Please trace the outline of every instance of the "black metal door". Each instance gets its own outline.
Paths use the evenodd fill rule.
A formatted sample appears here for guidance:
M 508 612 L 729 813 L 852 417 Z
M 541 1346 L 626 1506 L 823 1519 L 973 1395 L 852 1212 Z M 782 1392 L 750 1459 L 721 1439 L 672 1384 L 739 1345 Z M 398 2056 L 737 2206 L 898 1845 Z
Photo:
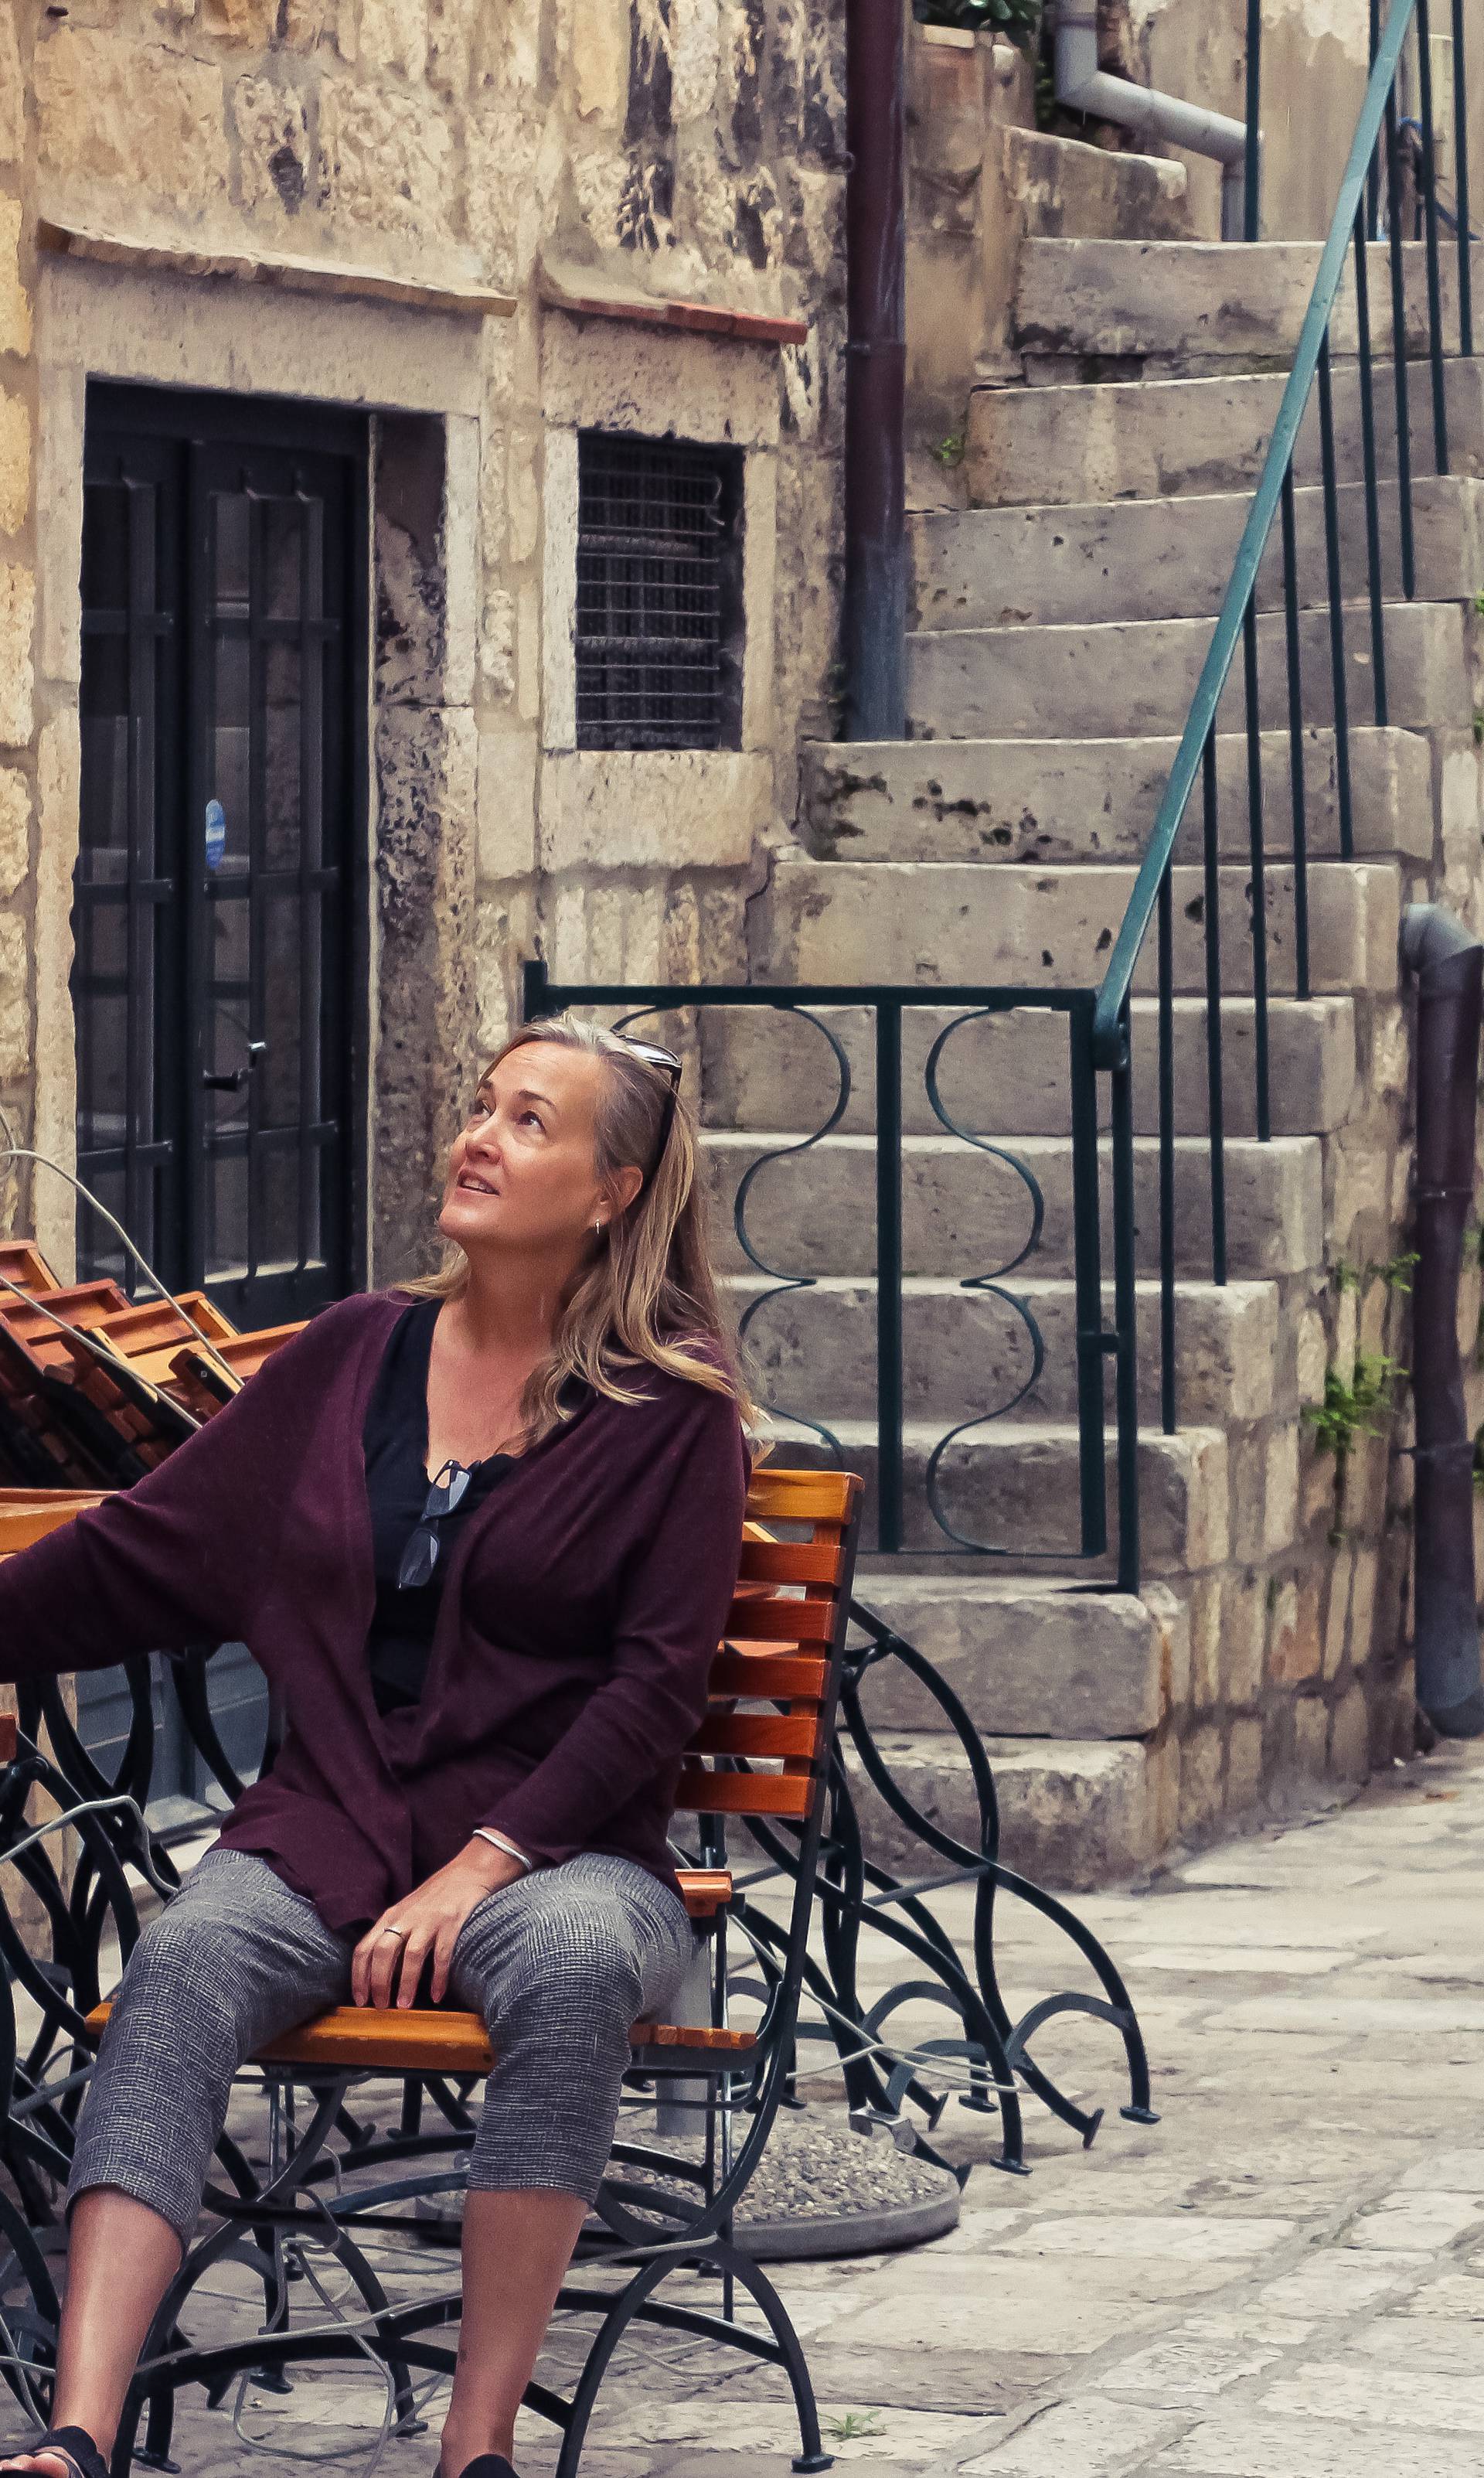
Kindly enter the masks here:
M 88 395 L 83 557 L 82 823 L 74 919 L 80 1172 L 173 1287 L 204 1285 L 240 1327 L 302 1319 L 355 1285 L 361 1272 L 357 1131 L 365 1052 L 364 817 L 366 439 L 361 418 L 293 406 L 96 386 Z M 131 1279 L 115 1242 L 85 1206 L 79 1220 L 80 1265 Z

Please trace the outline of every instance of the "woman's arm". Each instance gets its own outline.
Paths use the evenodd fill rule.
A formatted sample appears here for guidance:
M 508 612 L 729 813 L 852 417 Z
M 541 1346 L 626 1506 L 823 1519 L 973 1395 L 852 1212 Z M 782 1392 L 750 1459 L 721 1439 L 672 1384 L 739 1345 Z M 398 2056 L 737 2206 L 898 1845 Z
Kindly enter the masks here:
M 137 1653 L 235 1639 L 245 1632 L 266 1557 L 277 1537 L 284 1496 L 292 1482 L 328 1361 L 340 1348 L 333 1331 L 340 1312 L 332 1309 L 273 1354 L 235 1398 L 146 1477 L 22 1552 L 0 1560 L 0 1679 L 9 1682 L 58 1672 L 105 1667 Z
M 591 1844 L 595 1832 L 645 1783 L 672 1768 L 705 1713 L 710 1674 L 737 1581 L 748 1470 L 739 1418 L 731 1399 L 695 1388 L 695 1403 L 662 1450 L 675 1467 L 661 1516 L 632 1557 L 618 1618 L 611 1672 L 545 1757 L 477 1822 L 500 1832 L 538 1863 L 558 1863 Z

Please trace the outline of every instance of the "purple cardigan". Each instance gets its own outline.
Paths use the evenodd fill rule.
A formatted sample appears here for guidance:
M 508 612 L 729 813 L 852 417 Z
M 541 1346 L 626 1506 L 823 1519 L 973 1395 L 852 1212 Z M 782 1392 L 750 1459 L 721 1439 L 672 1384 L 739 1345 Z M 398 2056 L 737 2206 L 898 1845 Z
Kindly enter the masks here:
M 480 1824 L 496 1828 L 542 1864 L 590 1850 L 622 1855 L 673 1883 L 666 1843 L 681 1752 L 704 1714 L 709 1673 L 738 1573 L 748 1465 L 738 1412 L 730 1398 L 651 1370 L 634 1378 L 645 1400 L 628 1407 L 597 1395 L 519 1460 L 465 1529 L 452 1555 L 421 1703 L 379 1718 L 365 1650 L 375 1592 L 362 1433 L 370 1390 L 405 1294 L 356 1296 L 330 1308 L 269 1360 L 239 1396 L 145 1479 L 0 1566 L 0 1680 L 108 1666 L 139 1652 L 242 1639 L 286 1703 L 287 1735 L 271 1774 L 244 1791 L 223 1828 L 223 1844 L 260 1854 L 339 1931 L 361 1927 L 453 1856 Z

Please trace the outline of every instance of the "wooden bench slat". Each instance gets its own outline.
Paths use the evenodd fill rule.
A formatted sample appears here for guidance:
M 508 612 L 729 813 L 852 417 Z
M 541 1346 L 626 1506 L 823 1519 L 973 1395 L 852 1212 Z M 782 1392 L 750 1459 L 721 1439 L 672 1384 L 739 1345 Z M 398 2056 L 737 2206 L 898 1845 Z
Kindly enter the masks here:
M 487 2074 L 492 2061 L 483 2019 L 475 2013 L 429 2009 L 379 2009 L 350 2006 L 335 2008 L 256 2051 L 253 2061 L 365 2071 Z M 641 2021 L 633 2026 L 630 2038 L 635 2048 L 742 2054 L 756 2044 L 754 2033 Z M 113 2007 L 106 2000 L 88 2014 L 87 2030 L 94 2040 L 100 2037 Z
M 715 1773 L 689 1764 L 683 1766 L 675 1801 L 676 1809 L 696 1813 L 776 1815 L 802 1821 L 808 1812 L 814 1793 L 814 1774 Z
M 726 1637 L 768 1642 L 830 1644 L 835 1631 L 836 1608 L 833 1600 L 774 1600 L 747 1598 L 733 1601 L 724 1631 Z
M 689 1916 L 693 1919 L 714 1918 L 731 1901 L 733 1886 L 731 1870 L 723 1868 L 677 1868 L 676 1873 Z
M 773 1585 L 838 1585 L 843 1564 L 843 1549 L 830 1543 L 766 1541 L 744 1539 L 740 1569 L 740 1580 Z
M 755 1521 L 779 1521 L 847 1524 L 859 1484 L 853 1474 L 771 1470 L 765 1464 L 753 1473 L 748 1490 L 748 1515 Z
M 61 1280 L 33 1242 L 25 1240 L 0 1242 L 0 1273 L 25 1290 L 38 1294 L 61 1290 Z
M 827 1663 L 819 1656 L 750 1650 L 729 1644 L 717 1658 L 711 1673 L 710 1693 L 718 1700 L 730 1699 L 814 1702 L 821 1701 L 827 1684 Z
M 717 1712 L 708 1717 L 690 1743 L 692 1753 L 754 1757 L 814 1757 L 817 1751 L 818 1718 L 817 1712 L 793 1715 Z

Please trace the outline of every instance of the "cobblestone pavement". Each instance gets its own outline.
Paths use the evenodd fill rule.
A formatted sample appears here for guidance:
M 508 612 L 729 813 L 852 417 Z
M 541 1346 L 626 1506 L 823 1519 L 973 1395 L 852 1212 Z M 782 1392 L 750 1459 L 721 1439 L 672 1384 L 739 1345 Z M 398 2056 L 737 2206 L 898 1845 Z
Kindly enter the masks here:
M 950 2105 L 939 2133 L 971 2167 L 959 2226 L 948 2238 L 898 2256 L 776 2267 L 812 2358 L 832 2447 L 854 2478 L 1431 2478 L 1484 2470 L 1484 1751 L 1443 1748 L 1336 1812 L 1209 1852 L 1142 1890 L 1079 1902 L 1125 1970 L 1147 2032 L 1162 2123 L 1149 2130 L 1121 2122 L 1105 2032 L 1077 2021 L 1053 2024 L 1037 2048 L 1066 2084 L 1110 2108 L 1090 2153 L 1030 2104 L 1030 2179 L 1009 2179 L 990 2164 L 994 2124 Z M 583 2466 L 601 2478 L 779 2478 L 794 2439 L 777 2377 L 674 2335 L 653 2334 L 625 2347 Z M 187 2473 L 250 2478 L 269 2461 L 365 2473 L 377 2451 L 385 2400 L 375 2372 L 332 2367 L 211 2412 L 187 2395 L 174 2448 Z M 1037 1930 L 1006 1913 L 1002 1950 L 1013 2001 L 1044 1992 L 1048 1957 Z M 456 2268 L 446 2252 L 397 2243 L 381 2265 L 393 2291 L 448 2285 Z M 428 2434 L 386 2441 L 381 2478 L 430 2478 L 436 2460 L 437 2399 Z M 519 2439 L 524 2478 L 546 2478 L 555 2458 L 549 2431 L 531 2419 Z M 230 2321 L 248 2288 L 229 2269 L 208 2312 Z M 571 2340 L 559 2333 L 543 2371 L 557 2378 L 573 2364 Z M 939 1897 L 944 1923 L 964 1927 L 964 1900 Z M 893 1976 L 882 1956 L 867 1994 Z

